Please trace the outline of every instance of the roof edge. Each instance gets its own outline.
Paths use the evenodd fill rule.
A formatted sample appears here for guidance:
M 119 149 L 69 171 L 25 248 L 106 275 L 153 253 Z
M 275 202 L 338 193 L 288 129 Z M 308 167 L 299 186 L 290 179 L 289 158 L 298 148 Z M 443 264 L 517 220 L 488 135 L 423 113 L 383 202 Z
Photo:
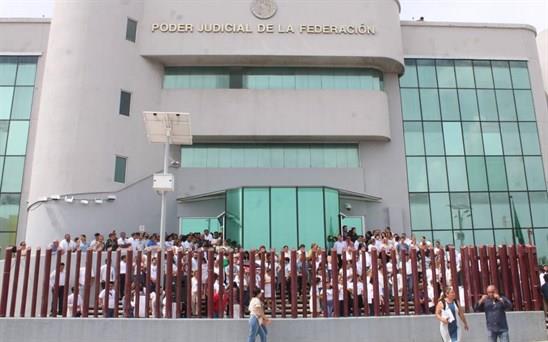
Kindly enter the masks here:
M 0 17 L 0 23 L 47 23 L 47 24 L 51 23 L 51 18 L 31 18 L 23 17 L 19 18 L 13 17 Z
M 417 21 L 401 20 L 400 23 L 401 26 L 414 26 L 437 27 L 466 28 L 480 28 L 503 29 L 510 29 L 527 30 L 532 32 L 536 37 L 537 31 L 535 27 L 531 25 L 527 24 L 496 23 L 485 23 L 465 22 L 461 22 L 425 21 Z

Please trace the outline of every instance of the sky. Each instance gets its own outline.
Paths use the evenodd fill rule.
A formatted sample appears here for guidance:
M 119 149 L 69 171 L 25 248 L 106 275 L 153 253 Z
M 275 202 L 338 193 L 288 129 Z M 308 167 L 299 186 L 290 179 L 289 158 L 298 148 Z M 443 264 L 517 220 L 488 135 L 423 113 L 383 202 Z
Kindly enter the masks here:
M 401 19 L 406 20 L 418 19 L 422 16 L 428 21 L 484 22 L 491 23 L 514 23 L 529 24 L 535 27 L 539 32 L 548 29 L 548 0 L 400 0 L 402 6 Z M 51 17 L 53 12 L 53 0 L 0 0 L 0 17 Z

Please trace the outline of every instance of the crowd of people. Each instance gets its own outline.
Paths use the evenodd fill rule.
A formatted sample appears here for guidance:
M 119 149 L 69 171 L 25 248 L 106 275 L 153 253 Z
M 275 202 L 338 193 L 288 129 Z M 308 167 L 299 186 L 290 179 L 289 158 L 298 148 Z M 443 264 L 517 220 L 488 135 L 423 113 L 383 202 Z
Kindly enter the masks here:
M 264 246 L 259 246 L 252 261 L 249 251 L 242 253 L 244 262 L 240 262 L 240 248 L 225 240 L 221 233 L 207 231 L 183 235 L 173 234 L 166 236 L 165 249 L 174 251 L 173 274 L 177 275 L 177 266 L 182 267 L 182 278 L 179 282 L 174 275 L 172 285 L 166 284 L 165 271 L 167 267 L 164 262 L 162 287 L 157 286 L 160 272 L 156 253 L 160 252 L 158 235 L 139 232 L 130 234 L 110 232 L 106 241 L 98 232 L 90 243 L 84 234 L 72 239 L 67 233 L 62 241 L 55 240 L 49 246 L 54 254 L 64 251 L 108 251 L 127 250 L 151 252 L 149 281 L 147 281 L 147 253 L 143 254 L 140 266 L 142 274 L 135 274 L 137 268 L 135 257 L 131 268 L 138 281 L 132 281 L 130 294 L 132 315 L 142 317 L 148 314 L 157 317 L 166 316 L 166 287 L 172 286 L 172 297 L 176 292 L 176 286 L 181 286 L 182 292 L 180 306 L 181 317 L 205 317 L 203 303 L 207 302 L 209 273 L 207 250 L 213 250 L 213 301 L 215 316 L 219 311 L 228 313 L 228 293 L 233 292 L 233 317 L 240 317 L 240 311 L 247 307 L 252 296 L 251 286 L 261 290 L 267 310 L 275 308 L 272 298 L 281 296 L 281 288 L 285 286 L 286 301 L 290 301 L 290 289 L 295 285 L 298 299 L 305 302 L 308 311 L 331 317 L 337 312 L 339 316 L 388 314 L 389 306 L 385 304 L 397 297 L 403 301 L 419 303 L 419 311 L 425 313 L 435 313 L 436 293 L 443 293 L 443 284 L 452 284 L 451 278 L 449 246 L 442 246 L 439 241 L 432 242 L 423 237 L 419 239 L 402 234 L 393 234 L 390 228 L 369 231 L 364 235 L 358 235 L 355 228 L 344 227 L 332 247 L 336 253 L 338 273 L 333 273 L 331 253 L 326 254 L 326 261 L 322 257 L 321 249 L 316 243 L 307 248 L 303 245 L 299 246 L 294 264 L 290 259 L 290 250 L 287 245 L 282 248 L 285 260 L 281 260 L 281 253 L 274 254 L 274 259 Z M 106 263 L 100 267 L 100 280 L 99 305 L 109 305 L 103 308 L 104 315 L 111 317 L 125 295 L 125 277 L 128 267 L 124 253 L 120 261 L 119 298 L 115 298 L 114 281 L 115 270 L 113 262 L 109 271 Z M 457 285 L 455 290 L 464 299 L 464 291 L 459 250 L 455 249 Z M 64 272 L 61 268 L 56 299 L 59 314 L 63 306 Z M 419 300 L 415 302 L 413 272 L 417 272 L 419 282 L 427 282 L 427 291 L 419 290 Z M 180 251 L 192 253 L 191 278 L 187 274 L 187 257 L 178 262 L 176 254 Z M 220 263 L 219 251 L 235 251 L 232 273 L 226 258 Z M 84 266 L 80 268 L 78 303 L 82 303 L 83 289 L 86 270 Z M 412 267 L 410 257 L 402 266 L 402 250 L 409 256 L 411 250 L 417 250 L 417 265 Z M 377 269 L 373 269 L 372 254 L 373 248 L 378 252 Z M 548 276 L 548 266 L 540 272 L 542 287 Z M 50 287 L 54 289 L 57 273 L 56 269 L 50 275 Z M 292 284 L 291 271 L 292 263 L 296 268 L 296 284 Z M 74 302 L 73 287 L 67 301 L 71 309 Z M 244 265 L 244 278 L 239 278 L 240 265 Z M 250 268 L 253 263 L 255 279 L 251 278 Z M 443 267 L 440 258 L 442 253 L 447 261 Z M 375 278 L 378 285 L 377 294 L 372 282 Z M 407 290 L 407 298 L 403 297 L 404 282 Z M 187 312 L 187 298 L 190 298 L 190 311 Z M 374 302 L 376 297 L 379 309 L 376 313 Z M 81 305 L 77 304 L 78 310 L 75 315 L 81 314 Z M 187 288 L 186 282 L 188 278 L 192 280 Z M 435 262 L 434 272 L 431 266 L 431 261 Z M 243 297 L 238 296 L 243 286 Z M 354 297 L 358 304 L 355 312 Z M 407 270 L 402 276 L 402 267 Z M 544 303 L 548 306 L 546 294 Z M 147 306 L 151 312 L 144 311 Z M 135 312 L 137 305 L 140 312 Z M 96 275 L 91 271 L 92 278 Z M 188 290 L 192 293 L 187 297 Z

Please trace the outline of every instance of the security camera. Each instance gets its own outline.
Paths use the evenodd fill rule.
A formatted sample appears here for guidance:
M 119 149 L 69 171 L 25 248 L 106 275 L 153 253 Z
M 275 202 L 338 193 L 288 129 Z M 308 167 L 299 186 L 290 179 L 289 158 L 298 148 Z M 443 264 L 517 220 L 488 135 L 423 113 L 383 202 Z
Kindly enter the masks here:
M 351 211 L 352 207 L 353 206 L 349 203 L 347 203 L 345 204 L 345 208 L 347 211 Z

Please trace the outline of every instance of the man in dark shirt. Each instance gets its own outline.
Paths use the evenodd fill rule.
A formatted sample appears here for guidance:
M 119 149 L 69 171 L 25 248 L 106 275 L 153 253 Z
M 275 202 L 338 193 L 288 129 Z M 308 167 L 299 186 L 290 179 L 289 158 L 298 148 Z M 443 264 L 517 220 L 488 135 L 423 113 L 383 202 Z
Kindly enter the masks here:
M 508 326 L 505 311 L 512 309 L 512 304 L 508 298 L 499 295 L 498 291 L 494 285 L 489 285 L 486 290 L 487 294 L 482 296 L 482 297 L 476 306 L 476 311 L 485 312 L 488 335 L 488 342 L 509 342 Z
M 544 283 L 541 288 L 541 291 L 543 296 L 544 308 L 545 314 L 548 314 L 548 274 L 544 274 L 543 279 L 544 277 Z

